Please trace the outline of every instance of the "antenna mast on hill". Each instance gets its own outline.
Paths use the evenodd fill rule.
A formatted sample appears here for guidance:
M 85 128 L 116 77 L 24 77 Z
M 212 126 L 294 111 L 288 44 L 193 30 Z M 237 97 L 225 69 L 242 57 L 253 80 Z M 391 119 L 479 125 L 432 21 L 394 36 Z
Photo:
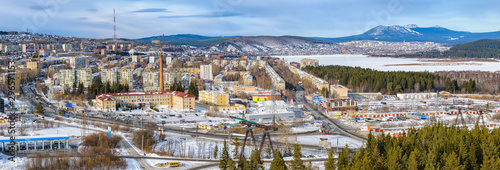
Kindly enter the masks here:
M 114 30 L 113 39 L 116 43 L 117 40 L 116 29 L 116 20 L 115 13 L 115 9 L 113 10 L 114 20 L 114 25 L 113 32 Z

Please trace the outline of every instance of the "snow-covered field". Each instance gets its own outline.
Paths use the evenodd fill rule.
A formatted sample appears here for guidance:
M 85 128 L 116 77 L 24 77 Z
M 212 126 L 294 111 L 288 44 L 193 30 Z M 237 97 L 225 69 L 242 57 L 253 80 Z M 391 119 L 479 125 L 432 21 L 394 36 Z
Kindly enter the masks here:
M 459 62 L 462 63 L 467 63 L 471 65 L 462 65 L 458 66 L 454 65 L 413 65 L 391 66 L 387 66 L 385 65 L 404 64 L 411 64 L 415 63 L 422 64 L 427 64 L 431 62 L 424 62 L 417 59 L 411 58 L 400 58 L 378 57 L 371 57 L 364 55 L 349 55 L 339 54 L 337 55 L 314 55 L 292 56 L 275 56 L 289 61 L 300 62 L 302 58 L 318 59 L 320 65 L 333 65 L 354 66 L 358 66 L 364 68 L 370 68 L 382 71 L 450 71 L 478 70 L 479 71 L 498 71 L 498 68 L 500 68 L 500 62 Z
M 24 165 L 24 160 L 26 159 L 19 157 L 15 157 L 14 160 L 16 162 L 14 162 L 7 159 L 11 156 L 0 153 L 0 169 L 3 170 L 14 170 L 23 169 Z
M 337 147 L 337 139 L 338 141 L 338 145 L 339 147 L 343 147 L 347 144 L 350 148 L 359 148 L 364 144 L 361 142 L 356 140 L 349 137 L 337 135 L 311 135 L 309 136 L 298 136 L 297 139 L 298 143 L 302 144 L 313 145 L 318 145 L 320 140 L 320 138 L 327 138 L 328 142 L 330 142 L 332 147 Z
M 63 126 L 59 126 L 61 127 L 57 127 L 44 129 L 34 131 L 34 134 L 32 135 L 60 135 L 77 136 L 81 136 L 82 130 L 79 128 Z M 91 133 L 94 131 L 88 130 L 87 133 Z

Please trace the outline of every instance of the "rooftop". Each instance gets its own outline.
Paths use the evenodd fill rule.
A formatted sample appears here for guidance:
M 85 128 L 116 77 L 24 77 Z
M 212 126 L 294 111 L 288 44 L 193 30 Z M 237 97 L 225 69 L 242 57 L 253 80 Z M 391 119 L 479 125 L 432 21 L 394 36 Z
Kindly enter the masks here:
M 161 92 L 157 91 L 158 92 L 137 92 L 119 93 L 112 93 L 102 94 L 98 96 L 98 97 L 102 95 L 111 96 L 130 96 L 147 95 L 155 95 L 170 94 L 181 97 L 196 97 L 194 96 L 183 92 L 173 91 L 165 91 Z

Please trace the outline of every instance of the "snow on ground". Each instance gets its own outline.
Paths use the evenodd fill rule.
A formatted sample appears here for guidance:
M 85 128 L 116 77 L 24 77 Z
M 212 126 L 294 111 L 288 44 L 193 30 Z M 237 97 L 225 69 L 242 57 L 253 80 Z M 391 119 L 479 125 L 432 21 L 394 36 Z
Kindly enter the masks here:
M 24 165 L 24 162 L 25 158 L 19 157 L 14 157 L 14 162 L 7 159 L 11 156 L 0 153 L 0 169 L 5 170 L 14 170 L 23 169 Z
M 299 133 L 310 132 L 314 131 L 318 132 L 319 129 L 320 128 L 312 125 L 308 126 L 300 127 L 295 127 L 291 128 L 292 132 L 295 133 Z
M 147 162 L 154 167 L 158 167 L 154 165 L 156 165 L 162 163 L 174 162 L 178 162 L 180 166 L 178 167 L 169 167 L 167 166 L 161 168 L 163 169 L 188 169 L 197 167 L 208 164 L 207 162 L 202 162 L 188 161 L 170 160 L 149 159 L 148 159 L 145 161 Z
M 77 136 L 81 136 L 82 130 L 79 128 L 63 126 L 59 127 L 49 128 L 46 129 L 36 130 L 33 132 L 33 135 L 62 135 Z M 87 133 L 92 133 L 95 131 L 89 130 L 87 130 Z
M 330 142 L 332 147 L 337 147 L 337 138 L 338 140 L 338 147 L 344 147 L 346 143 L 350 148 L 359 148 L 364 144 L 361 142 L 356 140 L 349 137 L 342 136 L 338 135 L 312 135 L 308 136 L 297 136 L 297 142 L 301 144 L 314 145 L 318 145 L 320 140 L 320 138 L 327 138 L 328 142 Z
M 127 168 L 125 169 L 130 170 L 137 170 L 142 169 L 140 165 L 137 161 L 138 160 L 127 158 L 125 158 L 125 160 L 127 163 Z M 123 146 L 119 149 L 117 149 L 118 153 L 122 155 L 129 155 L 129 154 Z

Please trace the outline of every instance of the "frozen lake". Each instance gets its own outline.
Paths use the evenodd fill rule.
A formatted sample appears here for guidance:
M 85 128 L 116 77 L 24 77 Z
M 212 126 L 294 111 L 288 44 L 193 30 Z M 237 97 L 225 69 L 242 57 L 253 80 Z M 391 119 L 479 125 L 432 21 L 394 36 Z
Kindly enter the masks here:
M 444 59 L 428 59 L 431 61 L 424 61 L 424 59 L 406 58 L 373 57 L 370 57 L 366 55 L 348 55 L 340 54 L 338 55 L 314 55 L 292 56 L 275 56 L 273 57 L 284 58 L 285 60 L 299 62 L 302 58 L 318 59 L 320 65 L 332 65 L 355 66 L 374 69 L 382 71 L 427 71 L 431 72 L 438 71 L 463 71 L 467 70 L 480 71 L 489 71 L 491 72 L 500 71 L 500 63 L 498 59 L 497 62 L 487 61 L 451 61 Z

